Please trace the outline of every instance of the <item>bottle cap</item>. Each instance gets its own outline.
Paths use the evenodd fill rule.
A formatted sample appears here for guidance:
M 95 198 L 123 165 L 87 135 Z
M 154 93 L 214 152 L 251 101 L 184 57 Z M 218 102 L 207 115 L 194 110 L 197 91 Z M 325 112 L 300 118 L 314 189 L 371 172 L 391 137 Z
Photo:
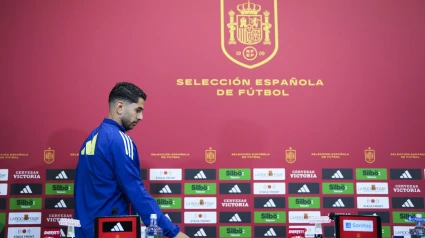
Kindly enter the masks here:
M 151 214 L 150 216 L 151 220 L 153 218 L 155 218 L 156 220 L 157 216 L 156 214 Z

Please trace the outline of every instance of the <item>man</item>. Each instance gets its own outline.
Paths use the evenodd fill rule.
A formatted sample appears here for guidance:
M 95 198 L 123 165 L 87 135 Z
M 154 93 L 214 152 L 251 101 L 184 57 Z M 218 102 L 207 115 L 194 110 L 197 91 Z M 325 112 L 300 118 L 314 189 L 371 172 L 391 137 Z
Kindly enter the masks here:
M 116 84 L 109 95 L 109 115 L 98 127 L 93 130 L 81 147 L 78 165 L 76 170 L 75 185 L 75 219 L 80 220 L 81 228 L 75 228 L 76 238 L 94 238 L 94 219 L 98 216 L 130 215 L 129 205 L 139 214 L 144 224 L 150 226 L 150 214 L 157 214 L 157 223 L 163 230 L 165 236 L 181 238 L 188 237 L 180 231 L 180 227 L 172 223 L 161 211 L 155 200 L 149 195 L 140 177 L 140 164 L 138 152 L 135 144 L 125 132 L 134 128 L 143 118 L 144 105 L 147 95 L 139 88 L 131 83 L 124 82 Z

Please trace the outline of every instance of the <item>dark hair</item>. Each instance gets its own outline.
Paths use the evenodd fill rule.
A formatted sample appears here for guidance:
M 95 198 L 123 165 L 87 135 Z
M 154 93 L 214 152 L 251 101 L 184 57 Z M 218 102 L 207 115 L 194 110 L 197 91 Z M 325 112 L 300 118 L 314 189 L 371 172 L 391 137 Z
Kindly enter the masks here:
M 140 88 L 133 84 L 128 82 L 118 82 L 111 91 L 109 95 L 109 103 L 110 103 L 116 100 L 124 100 L 128 101 L 132 103 L 137 103 L 139 100 L 139 98 L 144 98 L 142 99 L 146 100 L 147 96 Z

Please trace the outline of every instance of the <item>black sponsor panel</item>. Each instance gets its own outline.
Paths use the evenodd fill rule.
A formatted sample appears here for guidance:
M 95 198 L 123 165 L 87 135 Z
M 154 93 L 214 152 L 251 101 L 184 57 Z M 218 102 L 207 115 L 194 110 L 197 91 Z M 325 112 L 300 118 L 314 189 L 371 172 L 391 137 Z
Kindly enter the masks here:
M 422 198 L 401 197 L 393 197 L 392 200 L 392 208 L 403 208 L 407 209 L 412 208 L 424 208 L 424 199 Z
M 185 176 L 184 174 L 185 180 L 216 180 L 216 169 L 185 169 Z
M 46 198 L 45 201 L 45 209 L 74 209 L 74 199 L 72 198 Z
M 390 176 L 391 180 L 421 180 L 422 178 L 422 176 L 421 169 L 390 169 Z
M 270 209 L 279 208 L 285 208 L 286 200 L 285 198 L 281 197 L 255 197 L 254 200 L 254 207 L 257 208 L 272 208 Z
M 41 195 L 42 193 L 42 184 L 25 183 L 23 184 L 11 184 L 10 187 L 10 194 L 13 195 Z
M 255 226 L 254 229 L 254 233 L 255 237 L 286 237 L 286 227 L 284 226 Z
M 47 169 L 46 172 L 46 180 L 74 180 L 75 178 L 75 169 Z
M 147 169 L 141 169 L 140 172 L 140 178 L 143 180 L 147 180 Z
M 181 223 L 181 216 L 182 218 L 181 212 L 167 212 L 163 211 L 163 214 L 169 217 L 169 218 L 172 222 L 173 223 Z
M 133 227 L 132 227 L 133 222 L 131 221 L 123 221 L 117 220 L 116 222 L 110 221 L 112 222 L 103 222 L 102 225 L 102 232 L 106 233 L 109 232 L 131 232 Z
M 151 183 L 150 186 L 150 193 L 153 194 L 181 194 L 181 184 L 171 183 Z
M 236 225 L 239 223 L 250 223 L 251 221 L 251 212 L 220 212 L 219 217 L 220 215 L 220 223 L 233 223 Z
M 383 223 L 390 223 L 390 213 L 388 212 L 378 212 L 372 211 L 368 211 L 366 212 L 360 212 L 357 214 L 362 215 L 370 215 L 374 216 L 372 215 L 380 216 L 382 224 Z
M 353 178 L 353 170 L 351 169 L 324 169 L 326 168 L 322 169 L 322 179 L 331 180 L 352 180 Z
M 251 194 L 251 184 L 249 183 L 220 183 L 219 186 L 220 194 Z
M 335 237 L 334 234 L 335 234 L 335 230 L 334 226 L 324 226 L 324 237 Z
M 319 183 L 289 183 L 288 186 L 288 193 L 291 194 L 319 194 L 320 192 L 320 188 Z
M 6 208 L 6 198 L 0 198 L 0 210 L 5 210 Z
M 215 226 L 214 227 L 206 226 L 186 226 L 184 232 L 186 234 L 190 237 L 197 237 L 214 238 L 218 237 L 217 234 L 217 230 Z
M 354 197 L 324 197 L 323 200 L 323 208 L 355 208 Z

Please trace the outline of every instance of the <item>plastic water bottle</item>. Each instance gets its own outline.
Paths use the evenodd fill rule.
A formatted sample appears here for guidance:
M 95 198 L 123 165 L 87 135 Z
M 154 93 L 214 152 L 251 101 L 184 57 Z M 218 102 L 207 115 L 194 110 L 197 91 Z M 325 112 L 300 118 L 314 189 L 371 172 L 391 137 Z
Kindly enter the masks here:
M 411 238 L 425 238 L 425 228 L 423 227 L 422 220 L 423 222 L 422 215 L 420 214 L 416 214 L 415 219 L 416 217 L 416 224 L 415 228 L 410 231 Z
M 150 223 L 149 227 L 146 228 L 146 238 L 163 238 L 163 229 L 158 226 L 157 225 L 157 215 L 155 214 L 151 214 L 150 219 Z

